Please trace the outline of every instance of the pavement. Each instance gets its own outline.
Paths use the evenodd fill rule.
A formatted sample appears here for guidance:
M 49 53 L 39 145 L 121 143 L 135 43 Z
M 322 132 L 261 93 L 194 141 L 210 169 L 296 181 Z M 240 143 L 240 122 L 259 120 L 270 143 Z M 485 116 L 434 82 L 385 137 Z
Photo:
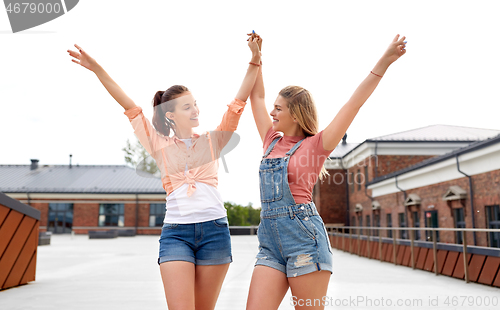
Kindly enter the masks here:
M 85 235 L 52 235 L 51 245 L 38 247 L 36 281 L 22 286 L 0 291 L 0 310 L 63 309 L 121 310 L 138 309 L 167 309 L 159 269 L 157 264 L 158 236 L 121 237 L 116 239 L 90 239 Z M 325 302 L 326 309 L 489 309 L 500 309 L 500 289 L 475 283 L 470 283 L 445 276 L 437 276 L 429 272 L 360 257 L 333 249 L 334 273 L 331 278 Z M 233 260 L 223 285 L 216 309 L 245 309 L 246 299 L 258 245 L 257 236 L 232 236 Z M 289 290 L 279 309 L 294 309 Z M 313 302 L 305 300 L 296 302 Z

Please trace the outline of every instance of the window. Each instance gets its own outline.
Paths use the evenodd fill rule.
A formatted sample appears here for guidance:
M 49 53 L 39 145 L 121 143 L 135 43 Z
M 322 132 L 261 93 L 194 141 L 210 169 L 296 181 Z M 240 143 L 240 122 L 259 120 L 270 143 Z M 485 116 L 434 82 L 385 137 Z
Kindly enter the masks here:
M 380 227 L 380 215 L 377 213 L 376 212 L 373 216 L 373 226 L 376 227 Z M 374 230 L 373 233 L 374 236 L 379 236 L 379 230 Z
M 371 231 L 370 227 L 371 223 L 370 215 L 366 215 L 366 224 L 367 228 L 368 228 L 366 233 L 368 234 L 366 235 L 371 235 Z
M 368 175 L 368 166 L 365 166 L 364 168 L 365 184 L 367 184 L 369 180 Z
M 464 210 L 463 208 L 459 208 L 457 209 L 453 209 L 454 216 L 455 228 L 466 228 L 464 214 Z M 456 243 L 459 244 L 463 244 L 462 232 L 461 231 L 457 231 L 455 232 L 456 236 Z
M 362 227 L 363 225 L 363 219 L 361 214 L 358 218 L 359 226 Z M 359 234 L 362 235 L 363 233 L 363 231 L 361 227 L 359 230 Z
M 487 222 L 488 228 L 493 229 L 499 229 L 500 227 L 500 209 L 499 205 L 496 205 L 492 206 L 486 206 L 487 220 Z M 490 247 L 493 247 L 500 248 L 500 233 L 496 232 L 490 232 L 489 235 L 489 243 Z
M 402 213 L 398 213 L 399 228 L 400 227 L 407 227 L 406 225 L 405 216 L 404 212 Z M 401 239 L 408 239 L 407 235 L 407 231 L 405 230 L 400 230 L 399 233 Z
M 59 233 L 71 233 L 72 229 L 73 219 L 73 204 L 69 203 L 49 203 L 49 210 L 48 215 L 47 230 L 56 234 Z
M 437 228 L 439 227 L 438 222 L 438 215 L 436 210 L 432 210 L 434 211 L 425 211 L 425 226 L 429 228 Z M 433 241 L 432 235 L 432 231 L 426 231 L 426 237 L 427 241 Z M 436 242 L 439 242 L 439 231 L 436 231 Z
M 420 228 L 420 215 L 418 211 L 414 211 L 416 212 L 412 212 L 413 222 L 413 226 L 416 228 Z M 414 234 L 415 238 L 415 240 L 420 240 L 420 230 L 416 230 Z
M 353 216 L 351 222 L 352 220 L 351 225 L 352 226 L 356 226 L 356 218 L 357 217 Z
M 124 226 L 124 204 L 100 204 L 99 213 L 99 226 L 103 226 L 122 227 Z
M 392 228 L 392 214 L 386 214 L 386 218 L 387 226 L 388 228 Z M 392 238 L 392 230 L 388 229 L 390 230 L 387 230 L 387 236 L 388 238 Z
M 150 204 L 150 209 L 149 226 L 152 227 L 162 227 L 165 216 L 166 207 L 165 203 L 160 203 L 158 204 Z

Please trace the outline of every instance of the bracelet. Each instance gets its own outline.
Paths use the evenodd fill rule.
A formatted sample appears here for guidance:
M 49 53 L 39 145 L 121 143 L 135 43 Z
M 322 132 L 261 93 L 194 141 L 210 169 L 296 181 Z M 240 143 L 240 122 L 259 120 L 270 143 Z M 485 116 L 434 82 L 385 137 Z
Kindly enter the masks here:
M 370 71 L 370 73 L 378 77 L 382 78 L 383 76 L 377 74 L 372 71 Z
M 249 63 L 249 64 L 257 66 L 259 66 L 261 65 L 256 63 L 250 62 Z

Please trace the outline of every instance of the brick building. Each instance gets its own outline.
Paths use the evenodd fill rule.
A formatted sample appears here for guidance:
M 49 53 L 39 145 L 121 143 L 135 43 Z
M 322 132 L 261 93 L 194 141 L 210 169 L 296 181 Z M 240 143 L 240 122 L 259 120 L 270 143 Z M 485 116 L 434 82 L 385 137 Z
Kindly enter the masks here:
M 331 176 L 316 184 L 314 198 L 320 212 L 326 223 L 340 223 L 351 226 L 416 227 L 497 228 L 500 223 L 500 131 L 452 126 L 436 125 L 366 140 L 358 144 L 346 143 L 345 139 L 333 152 L 325 165 Z M 468 243 L 483 246 L 491 246 L 500 247 L 499 234 L 471 233 L 467 235 Z M 461 243 L 461 236 L 451 232 L 443 232 L 436 237 L 440 242 Z M 430 240 L 430 236 L 422 232 L 417 234 L 418 240 Z M 408 238 L 408 232 L 402 230 L 397 238 Z
M 159 234 L 162 226 L 165 213 L 165 202 L 166 194 L 162 187 L 161 178 L 139 176 L 134 169 L 124 166 L 49 165 L 39 165 L 37 160 L 32 160 L 31 165 L 0 165 L 0 192 L 31 206 L 41 211 L 40 231 L 51 231 L 55 233 L 67 233 L 86 234 L 90 230 L 106 230 L 110 229 L 127 230 L 133 229 L 138 234 Z

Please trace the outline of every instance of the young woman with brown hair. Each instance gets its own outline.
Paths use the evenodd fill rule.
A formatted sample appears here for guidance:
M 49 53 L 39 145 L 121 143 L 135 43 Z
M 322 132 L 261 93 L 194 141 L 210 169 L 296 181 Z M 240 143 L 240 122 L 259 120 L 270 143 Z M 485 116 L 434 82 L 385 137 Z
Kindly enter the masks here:
M 218 157 L 237 126 L 248 97 L 257 77 L 261 57 L 256 38 L 248 41 L 252 56 L 247 72 L 234 100 L 229 104 L 220 124 L 213 133 L 196 134 L 193 129 L 199 125 L 198 118 L 200 111 L 193 95 L 186 86 L 176 85 L 156 93 L 153 100 L 154 109 L 153 126 L 144 116 L 140 107 L 135 104 L 94 59 L 77 45 L 78 52 L 67 50 L 72 57 L 72 61 L 94 72 L 103 85 L 114 99 L 125 109 L 125 114 L 129 119 L 141 144 L 154 159 L 161 173 L 161 178 L 164 188 L 167 193 L 166 212 L 161 234 L 158 261 L 163 282 L 168 308 L 172 310 L 201 309 L 214 309 L 222 284 L 232 258 L 229 229 L 224 204 L 217 189 L 218 179 Z

